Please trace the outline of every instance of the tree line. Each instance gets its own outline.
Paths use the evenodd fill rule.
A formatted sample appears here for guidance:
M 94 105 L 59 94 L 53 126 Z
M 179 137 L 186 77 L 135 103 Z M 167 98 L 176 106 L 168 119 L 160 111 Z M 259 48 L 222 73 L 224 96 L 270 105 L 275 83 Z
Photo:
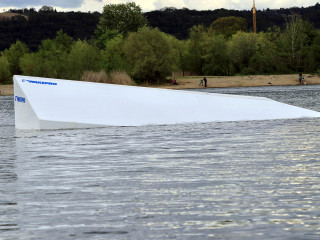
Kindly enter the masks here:
M 169 8 L 144 13 L 149 22 L 150 26 L 159 28 L 162 31 L 170 34 L 180 39 L 185 39 L 189 37 L 188 30 L 195 25 L 202 25 L 206 27 L 209 27 L 211 23 L 219 18 L 232 16 L 244 18 L 248 24 L 246 31 L 252 31 L 253 27 L 252 14 L 252 10 L 234 10 L 222 9 L 198 11 L 185 8 L 181 9 Z M 294 15 L 299 15 L 304 20 L 308 21 L 313 24 L 314 28 L 320 29 L 320 4 L 316 3 L 315 5 L 306 8 L 302 7 L 301 8 L 295 7 L 290 8 L 272 9 L 267 8 L 267 9 L 257 9 L 257 31 L 266 32 L 270 27 L 277 26 L 282 27 L 285 23 L 284 17 Z
M 23 42 L 33 51 L 37 49 L 42 40 L 54 38 L 57 32 L 61 29 L 74 39 L 89 40 L 95 36 L 94 32 L 101 16 L 100 12 L 58 12 L 53 8 L 48 6 L 44 6 L 37 11 L 33 8 L 27 9 L 11 9 L 10 12 L 24 15 L 28 17 L 28 20 L 23 17 L 18 16 L 13 18 L 0 21 L 0 52 L 9 47 L 18 39 Z M 219 18 L 232 16 L 244 18 L 247 23 L 247 27 L 246 31 L 251 31 L 252 27 L 252 12 L 248 10 L 233 10 L 221 9 L 202 11 L 183 9 L 166 8 L 164 9 L 143 13 L 148 22 L 150 27 L 157 28 L 164 32 L 174 36 L 180 40 L 189 38 L 189 29 L 194 26 L 201 25 L 209 27 L 211 23 Z M 281 27 L 285 24 L 284 16 L 299 15 L 303 20 L 308 21 L 313 24 L 316 29 L 320 29 L 320 4 L 318 3 L 313 6 L 305 8 L 301 8 L 261 9 L 257 9 L 257 31 L 267 32 L 270 27 L 276 26 Z
M 31 51 L 36 51 L 42 40 L 55 38 L 57 31 L 62 30 L 70 36 L 71 36 L 75 39 L 88 40 L 94 37 L 94 33 L 101 14 L 97 12 L 90 13 L 78 12 L 58 12 L 51 7 L 44 6 L 38 11 L 32 8 L 28 9 L 10 10 L 11 13 L 21 14 L 9 19 L 4 19 L 0 21 L 0 52 L 8 48 L 17 41 L 17 39 L 25 43 Z M 23 15 L 28 17 L 27 19 L 19 15 Z
M 125 4 L 109 4 L 105 6 L 94 32 L 95 38 L 87 40 L 73 37 L 61 30 L 57 32 L 55 37 L 42 40 L 36 51 L 28 47 L 28 45 L 18 40 L 0 54 L 0 83 L 10 83 L 13 74 L 20 74 L 34 76 L 79 80 L 85 71 L 97 72 L 103 70 L 108 73 L 116 70 L 128 73 L 136 83 L 161 83 L 174 72 L 190 73 L 196 75 L 223 75 L 248 74 L 279 74 L 303 72 L 319 72 L 320 58 L 320 32 L 308 21 L 303 19 L 300 15 L 294 14 L 285 18 L 283 27 L 275 26 L 255 34 L 249 31 L 247 22 L 244 18 L 232 16 L 219 18 L 213 21 L 209 26 L 195 25 L 190 28 L 186 39 L 182 39 L 162 31 L 158 28 L 151 27 L 146 16 L 142 13 L 141 8 L 133 3 Z

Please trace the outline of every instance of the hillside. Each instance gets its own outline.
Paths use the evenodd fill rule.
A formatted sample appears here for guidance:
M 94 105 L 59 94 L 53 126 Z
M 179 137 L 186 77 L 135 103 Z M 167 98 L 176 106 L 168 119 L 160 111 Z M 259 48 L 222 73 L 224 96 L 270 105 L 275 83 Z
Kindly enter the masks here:
M 61 29 L 74 39 L 89 40 L 94 37 L 94 32 L 99 21 L 101 14 L 97 12 L 90 13 L 76 12 L 58 12 L 54 10 L 46 11 L 36 11 L 33 9 L 26 9 L 22 10 L 13 10 L 9 13 L 4 13 L 0 14 L 0 52 L 7 48 L 18 39 L 27 44 L 31 50 L 36 50 L 42 40 L 55 37 L 57 32 Z M 252 28 L 252 12 L 248 10 L 233 10 L 221 9 L 202 11 L 183 9 L 165 8 L 165 9 L 144 13 L 151 27 L 155 27 L 180 39 L 186 39 L 188 36 L 188 31 L 192 26 L 201 24 L 207 27 L 215 20 L 221 17 L 234 16 L 244 18 L 247 22 L 249 32 Z M 318 29 L 320 29 L 320 3 L 315 4 L 317 5 L 306 8 L 272 9 L 257 9 L 257 27 L 258 31 L 266 31 L 271 27 L 276 26 L 283 27 L 285 21 L 285 17 L 294 14 L 299 14 L 304 20 L 308 20 Z
M 18 39 L 23 42 L 26 43 L 31 50 L 36 50 L 43 39 L 55 38 L 57 32 L 61 29 L 66 33 L 74 38 L 83 40 L 86 39 L 90 40 L 94 36 L 94 32 L 98 23 L 100 15 L 99 13 L 66 12 L 46 11 L 35 12 L 35 11 L 13 12 L 19 16 L 24 15 L 24 17 L 4 18 L 0 23 L 0 52 L 7 48 Z
M 176 9 L 169 8 L 145 13 L 146 16 L 151 26 L 160 28 L 160 30 L 173 35 L 180 39 L 184 39 L 188 37 L 188 31 L 192 26 L 200 24 L 209 27 L 212 22 L 219 18 L 231 16 L 241 17 L 246 20 L 248 27 L 248 31 L 252 31 L 252 12 L 248 10 L 241 10 L 243 11 L 236 10 L 218 9 L 214 10 L 200 11 L 185 9 Z M 320 3 L 315 4 L 317 5 L 306 8 L 302 8 L 274 9 L 257 9 L 257 31 L 267 31 L 269 27 L 277 26 L 282 27 L 285 22 L 285 17 L 294 14 L 300 15 L 304 20 L 308 20 L 318 29 L 320 29 Z

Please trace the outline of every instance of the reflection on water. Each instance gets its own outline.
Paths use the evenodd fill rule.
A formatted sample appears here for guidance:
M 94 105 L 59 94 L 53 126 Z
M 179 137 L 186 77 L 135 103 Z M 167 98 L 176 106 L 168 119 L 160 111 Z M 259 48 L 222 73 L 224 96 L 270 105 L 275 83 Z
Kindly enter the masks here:
M 0 97 L 1 154 L 0 159 L 0 239 L 273 239 L 320 239 L 320 149 L 319 145 L 320 119 L 310 119 L 216 123 L 157 126 L 49 131 L 23 132 L 14 130 L 13 101 L 8 97 Z M 319 87 L 302 86 L 301 91 L 296 88 L 286 87 L 231 89 L 211 89 L 206 91 L 229 92 L 235 94 L 267 96 L 285 102 L 295 101 L 298 105 L 319 111 L 319 104 L 308 106 L 308 102 L 319 102 Z

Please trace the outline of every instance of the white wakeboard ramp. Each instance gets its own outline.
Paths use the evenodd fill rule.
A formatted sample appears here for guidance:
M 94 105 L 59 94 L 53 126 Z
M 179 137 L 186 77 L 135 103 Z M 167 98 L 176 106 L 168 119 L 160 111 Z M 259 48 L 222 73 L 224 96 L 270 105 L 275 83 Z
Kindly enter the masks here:
M 161 89 L 118 85 L 53 79 L 22 76 L 14 76 L 15 125 L 17 129 L 67 129 L 112 126 L 130 126 L 176 124 L 183 123 L 263 120 L 320 117 L 320 113 L 271 100 L 266 98 L 189 91 Z

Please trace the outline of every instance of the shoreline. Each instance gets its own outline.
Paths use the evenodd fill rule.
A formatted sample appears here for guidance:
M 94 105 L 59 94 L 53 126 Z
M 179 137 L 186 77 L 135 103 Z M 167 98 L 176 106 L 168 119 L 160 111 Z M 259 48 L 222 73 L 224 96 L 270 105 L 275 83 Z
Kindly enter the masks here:
M 0 96 L 9 96 L 14 95 L 14 93 L 13 84 L 9 84 L 11 85 L 0 85 Z
M 207 88 L 222 88 L 245 87 L 249 87 L 272 86 L 286 86 L 301 85 L 298 78 L 298 74 L 287 74 L 285 75 L 259 75 L 237 76 L 216 76 L 212 77 L 210 76 L 206 76 L 207 80 Z M 159 88 L 174 89 L 190 89 L 203 88 L 203 86 L 199 86 L 200 80 L 204 76 L 193 76 L 191 77 L 175 77 L 179 85 L 173 85 L 169 83 L 159 86 L 154 86 Z M 320 77 L 315 74 L 303 74 L 304 80 L 306 85 L 320 85 Z
M 286 75 L 259 75 L 237 76 L 206 76 L 208 81 L 207 88 L 221 88 L 244 87 L 272 86 L 283 86 L 300 85 L 298 78 L 298 74 L 288 74 Z M 203 86 L 199 86 L 200 80 L 204 76 L 192 76 L 188 77 L 175 77 L 179 85 L 173 85 L 170 83 L 159 85 L 142 85 L 145 87 L 151 87 L 169 89 L 195 89 L 204 88 Z M 320 77 L 315 74 L 305 74 L 303 75 L 306 85 L 320 85 Z M 0 85 L 0 96 L 7 96 L 14 95 L 13 86 L 12 84 L 10 85 Z

